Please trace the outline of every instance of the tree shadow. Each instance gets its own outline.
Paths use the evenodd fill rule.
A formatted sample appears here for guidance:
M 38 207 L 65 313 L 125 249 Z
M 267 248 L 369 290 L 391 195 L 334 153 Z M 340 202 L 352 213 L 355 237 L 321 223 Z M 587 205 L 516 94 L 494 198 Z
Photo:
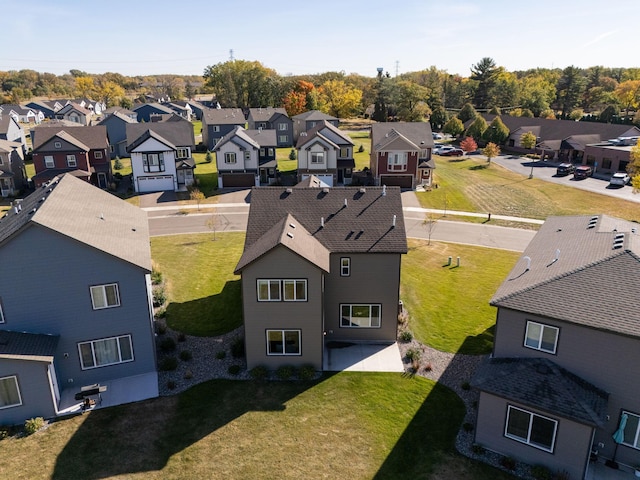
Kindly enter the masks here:
M 469 167 L 469 170 L 475 171 L 478 170 L 483 170 L 489 168 L 491 164 L 492 163 L 488 162 L 484 164 L 479 164 Z

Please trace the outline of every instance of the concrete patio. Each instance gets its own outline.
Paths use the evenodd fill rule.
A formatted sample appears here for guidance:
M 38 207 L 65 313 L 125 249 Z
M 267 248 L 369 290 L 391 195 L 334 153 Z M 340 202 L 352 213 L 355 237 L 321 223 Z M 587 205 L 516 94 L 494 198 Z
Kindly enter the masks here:
M 621 464 L 618 470 L 606 466 L 603 460 L 594 463 L 590 463 L 588 471 L 587 470 L 586 480 L 630 480 L 635 478 L 634 471 L 622 465 Z
M 395 372 L 404 372 L 404 368 L 399 349 L 397 343 L 389 344 L 339 343 L 325 346 L 324 355 L 323 370 L 328 371 Z

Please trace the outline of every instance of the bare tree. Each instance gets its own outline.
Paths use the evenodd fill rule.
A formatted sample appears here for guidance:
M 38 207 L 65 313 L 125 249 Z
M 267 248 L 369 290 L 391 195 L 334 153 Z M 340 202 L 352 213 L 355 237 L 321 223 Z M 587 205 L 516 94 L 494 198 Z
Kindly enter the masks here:
M 196 202 L 197 204 L 198 210 L 199 212 L 200 208 L 201 201 L 205 199 L 205 195 L 196 187 L 194 187 L 190 189 L 190 199 Z
M 436 225 L 437 221 L 433 213 L 429 213 L 425 215 L 425 220 L 423 221 L 423 225 L 426 228 L 428 237 L 428 245 L 431 245 L 431 237 Z
M 217 240 L 216 239 L 216 233 L 220 226 L 220 220 L 214 208 L 214 211 L 210 217 L 208 217 L 207 222 L 206 220 L 205 224 L 210 231 L 212 231 L 213 235 L 213 241 Z

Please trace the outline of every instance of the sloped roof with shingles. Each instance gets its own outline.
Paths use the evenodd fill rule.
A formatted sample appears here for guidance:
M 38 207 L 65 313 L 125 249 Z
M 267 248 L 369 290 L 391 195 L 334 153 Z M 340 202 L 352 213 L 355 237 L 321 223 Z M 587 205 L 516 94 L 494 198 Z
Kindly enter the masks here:
M 202 117 L 203 124 L 210 125 L 220 125 L 227 124 L 244 126 L 246 122 L 245 116 L 240 108 L 222 108 L 220 109 L 207 109 L 203 111 L 203 119 Z
M 162 113 L 172 114 L 174 110 L 161 104 L 153 102 L 148 103 L 142 103 L 133 107 L 133 111 L 138 112 L 138 110 L 153 110 Z
M 74 110 L 86 116 L 91 116 L 92 112 L 88 109 L 85 108 L 78 104 L 73 102 L 69 102 L 61 109 L 57 112 L 55 113 L 59 114 L 64 115 Z
M 104 149 L 108 147 L 107 132 L 106 127 L 102 125 L 90 126 L 70 126 L 58 124 L 54 126 L 39 126 L 34 128 L 35 136 L 35 142 L 33 146 L 34 151 L 47 142 L 53 137 L 63 131 L 67 134 L 91 149 Z
M 354 143 L 348 135 L 327 121 L 323 120 L 313 128 L 302 134 L 300 136 L 297 143 L 296 148 L 300 148 L 315 138 L 321 138 L 329 142 L 334 148 L 338 148 L 343 145 L 355 145 Z
M 292 117 L 292 119 L 300 121 L 312 121 L 331 120 L 335 121 L 340 119 L 324 113 L 317 110 L 311 110 Z
M 131 123 L 126 125 L 126 129 L 127 145 L 130 146 L 148 130 L 153 132 L 172 144 L 179 147 L 194 146 L 194 132 L 191 122 L 158 122 L 156 123 Z
M 237 273 L 251 263 L 278 246 L 282 246 L 290 250 L 324 271 L 329 273 L 330 252 L 290 214 L 288 214 L 268 230 L 255 242 L 244 250 L 235 271 Z
M 175 151 L 178 148 L 173 143 L 154 131 L 148 127 L 137 139 L 127 146 L 127 152 L 132 152 L 139 146 L 146 141 L 151 138 L 156 140 L 166 146 Z
M 117 111 L 113 111 L 99 122 L 98 125 L 104 125 L 113 121 L 113 118 L 116 118 L 126 123 L 138 123 L 136 119 L 129 116 L 124 111 L 120 110 L 115 110 Z
M 218 152 L 222 146 L 229 142 L 232 142 L 236 137 L 240 139 L 258 150 L 261 146 L 255 141 L 246 133 L 249 131 L 240 126 L 236 126 L 234 129 L 221 138 L 219 142 L 215 144 L 213 151 Z
M 285 108 L 279 108 L 268 107 L 264 108 L 249 108 L 249 118 L 257 122 L 262 121 L 266 122 L 271 120 L 274 115 L 279 114 L 288 117 L 287 113 Z
M 355 187 L 307 188 L 262 187 L 252 188 L 251 203 L 246 236 L 245 249 L 261 239 L 264 233 L 289 214 L 318 241 L 331 252 L 396 253 L 407 253 L 407 244 L 400 192 L 399 187 L 373 187 L 361 188 Z
M 277 132 L 274 130 L 268 130 L 264 129 L 262 130 L 246 130 L 245 133 L 249 137 L 259 145 L 259 147 L 277 147 L 277 138 L 276 140 Z
M 636 298 L 640 298 L 640 238 L 637 224 L 606 215 L 578 216 L 549 217 L 532 240 L 517 263 L 491 299 L 491 305 L 516 310 L 622 334 L 640 337 L 640 314 L 637 308 Z M 613 301 L 606 285 L 624 285 L 625 294 Z M 567 297 L 566 292 L 572 292 L 571 298 Z
M 69 174 L 65 174 L 60 178 L 56 178 L 39 188 L 23 200 L 18 214 L 12 207 L 0 220 L 0 249 L 4 242 L 20 232 L 23 228 L 33 225 L 46 228 L 149 271 L 151 267 L 148 220 L 146 212 L 96 187 Z
M 371 135 L 373 148 L 377 151 L 385 149 L 394 138 L 401 137 L 412 144 L 415 150 L 422 150 L 433 147 L 434 143 L 431 128 L 429 122 L 392 122 L 388 123 L 374 123 L 371 127 Z
M 471 385 L 483 391 L 535 408 L 588 425 L 603 427 L 607 421 L 608 394 L 585 380 L 560 367 L 547 359 L 537 358 L 489 358 L 478 368 L 472 380 Z
M 49 362 L 53 361 L 59 337 L 52 335 L 38 334 L 0 330 L 0 359 L 10 359 L 25 360 Z

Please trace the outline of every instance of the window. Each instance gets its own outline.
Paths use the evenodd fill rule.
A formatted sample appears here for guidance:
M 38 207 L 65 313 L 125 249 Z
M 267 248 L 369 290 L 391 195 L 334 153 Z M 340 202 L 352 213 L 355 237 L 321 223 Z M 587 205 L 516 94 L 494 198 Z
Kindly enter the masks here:
M 54 168 L 55 166 L 54 157 L 52 156 L 47 155 L 44 157 L 45 167 L 46 168 Z
M 341 147 L 340 150 L 339 154 L 340 158 L 345 158 L 349 157 L 349 148 L 347 147 Z
M 265 148 L 260 148 L 259 153 L 260 157 L 264 157 L 265 155 Z
M 71 154 L 70 154 L 66 156 L 67 166 L 70 167 L 76 167 L 77 165 L 76 159 L 75 155 Z
M 340 260 L 340 275 L 343 276 L 350 276 L 350 258 L 346 257 L 342 257 Z
M 115 146 L 112 144 L 110 144 L 109 147 L 110 153 L 114 153 L 115 149 Z
M 217 126 L 213 126 L 213 132 L 218 132 L 220 131 L 220 127 L 216 125 Z
M 131 335 L 124 335 L 122 336 L 114 337 L 80 343 L 78 345 L 80 356 L 82 370 L 133 361 L 133 353 L 131 339 Z
M 0 409 L 8 408 L 22 405 L 22 402 L 16 376 L 9 376 L 7 377 L 0 378 Z
M 341 307 L 341 327 L 356 328 L 380 328 L 380 316 L 381 306 L 378 304 L 371 305 L 363 304 L 343 304 Z
M 273 148 L 269 148 L 268 151 L 268 155 L 270 156 L 274 156 L 274 150 Z
M 612 163 L 611 159 L 606 157 L 603 157 L 602 164 L 602 168 L 605 169 L 611 169 Z
M 428 157 L 428 150 L 424 149 L 421 149 L 419 153 L 419 158 L 422 159 L 427 159 Z
M 259 122 L 258 128 L 261 129 L 266 129 L 266 123 L 262 122 L 260 124 Z
M 266 334 L 267 336 L 267 355 L 301 355 L 300 340 L 300 330 L 267 330 Z
M 640 449 L 640 416 L 636 414 L 626 411 L 621 412 L 627 415 L 627 422 L 626 426 L 624 430 L 624 438 L 622 443 L 633 448 Z
M 244 153 L 244 160 L 246 161 L 250 161 L 251 157 L 251 152 L 249 150 L 245 150 Z
M 505 436 L 515 440 L 549 452 L 553 452 L 557 427 L 557 421 L 512 406 L 508 406 L 507 419 L 505 431 Z
M 281 301 L 280 286 L 280 280 L 266 280 L 260 279 L 257 281 L 258 289 L 258 301 Z
M 3 155 L 0 154 L 0 165 L 3 165 Z
M 182 148 L 177 148 L 177 157 L 178 159 L 187 158 L 189 157 L 189 150 L 188 148 L 184 148 L 180 147 Z
M 279 138 L 279 143 L 288 143 L 288 135 L 281 135 L 277 138 Z
M 5 321 L 3 310 L 2 299 L 0 296 L 0 323 L 4 323 Z
M 307 301 L 307 280 L 283 280 L 284 301 Z
M 119 297 L 118 284 L 111 284 L 99 285 L 90 287 L 91 296 L 93 308 L 94 310 L 115 307 L 120 306 L 120 301 Z
M 103 158 L 103 154 L 102 151 L 95 151 L 94 154 L 94 158 L 97 159 L 101 159 Z
M 236 154 L 233 152 L 228 152 L 224 154 L 224 160 L 225 164 L 235 164 L 236 162 Z
M 388 171 L 402 171 L 406 170 L 407 166 L 407 156 L 406 152 L 401 152 L 397 153 L 388 153 Z
M 314 164 L 320 164 L 324 163 L 324 152 L 311 152 L 311 163 Z
M 142 156 L 143 164 L 143 168 L 144 172 L 159 172 L 165 170 L 164 163 L 164 154 L 161 152 L 157 153 L 143 153 Z
M 288 129 L 288 125 L 285 123 L 282 123 L 278 124 L 278 130 L 281 131 L 287 131 Z
M 61 142 L 57 141 L 55 143 L 54 141 L 54 146 L 56 149 L 60 149 L 61 147 Z
M 526 347 L 554 354 L 555 355 L 559 328 L 528 321 L 527 324 L 526 335 L 524 344 Z

